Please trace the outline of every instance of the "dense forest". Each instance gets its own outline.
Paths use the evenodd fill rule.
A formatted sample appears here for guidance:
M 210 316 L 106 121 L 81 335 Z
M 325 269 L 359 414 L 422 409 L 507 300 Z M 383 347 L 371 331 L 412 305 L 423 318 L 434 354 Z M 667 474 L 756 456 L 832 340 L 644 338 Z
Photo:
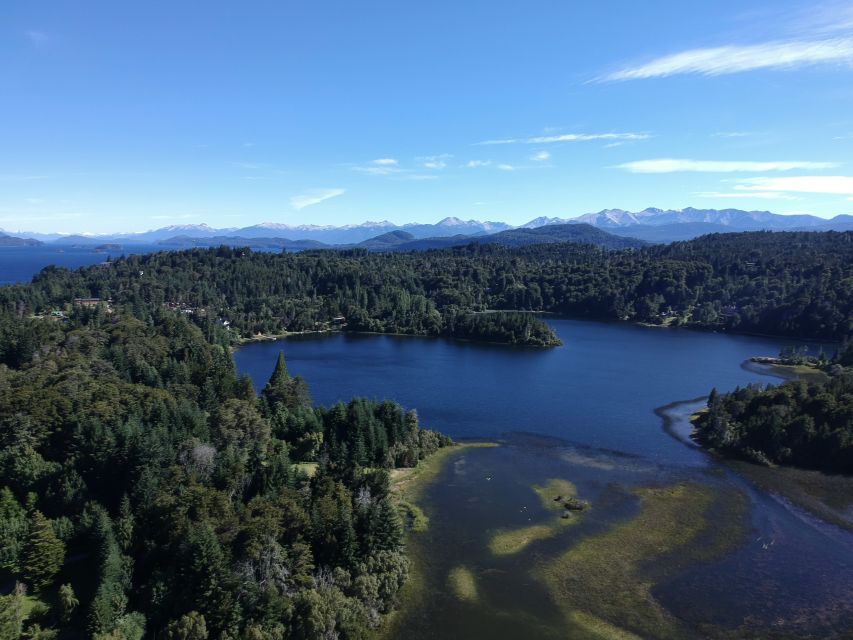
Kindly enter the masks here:
M 226 329 L 214 326 L 208 336 L 182 313 L 159 305 L 130 304 L 125 307 L 74 307 L 65 318 L 34 319 L 5 311 L 0 318 L 0 580 L 0 639 L 84 638 L 138 640 L 144 636 L 173 639 L 365 638 L 394 606 L 409 567 L 402 544 L 403 524 L 389 497 L 389 468 L 414 465 L 450 440 L 418 426 L 417 415 L 389 401 L 354 400 L 328 408 L 313 407 L 306 381 L 289 375 L 283 356 L 259 397 L 247 377 L 236 377 Z
M 696 427 L 695 438 L 704 446 L 765 464 L 786 464 L 838 473 L 853 474 L 853 342 L 842 347 L 830 364 L 825 365 L 829 378 L 824 382 L 789 381 L 778 386 L 750 385 L 726 394 L 710 393 L 707 411 L 700 413 L 694 421 Z
M 837 340 L 853 332 L 853 233 L 751 233 L 709 235 L 692 241 L 617 251 L 581 244 L 553 244 L 514 248 L 480 244 L 435 251 L 403 253 L 372 253 L 365 251 L 312 251 L 295 254 L 258 253 L 225 247 L 133 256 L 74 272 L 53 268 L 44 269 L 30 286 L 8 287 L 0 291 L 0 308 L 23 317 L 67 309 L 73 298 L 95 297 L 138 310 L 154 303 L 182 310 L 209 336 L 215 327 L 227 324 L 234 335 L 243 337 L 339 327 L 347 330 L 455 336 L 530 344 L 557 344 L 553 331 L 530 314 L 481 314 L 485 311 L 547 311 L 575 316 Z

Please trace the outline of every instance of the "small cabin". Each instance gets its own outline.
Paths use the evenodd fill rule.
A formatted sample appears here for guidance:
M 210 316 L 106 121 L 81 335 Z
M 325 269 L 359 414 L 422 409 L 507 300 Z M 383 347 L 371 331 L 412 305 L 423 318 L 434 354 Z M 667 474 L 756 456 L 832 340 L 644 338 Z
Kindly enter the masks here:
M 337 326 L 342 326 L 346 324 L 346 318 L 343 316 L 339 316 L 332 318 L 331 323 L 332 321 L 332 325 Z

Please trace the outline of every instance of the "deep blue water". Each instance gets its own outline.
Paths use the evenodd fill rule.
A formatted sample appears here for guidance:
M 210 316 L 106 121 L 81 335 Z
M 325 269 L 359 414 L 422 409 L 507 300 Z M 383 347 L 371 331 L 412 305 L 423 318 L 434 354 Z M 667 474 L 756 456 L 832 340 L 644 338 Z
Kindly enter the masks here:
M 119 251 L 111 252 L 97 252 L 92 248 L 83 248 L 61 247 L 50 245 L 34 247 L 0 247 L 0 285 L 4 285 L 27 282 L 42 269 L 50 264 L 71 269 L 102 263 L 111 255 L 115 258 L 121 255 L 149 252 L 156 249 L 150 246 L 142 246 L 138 247 L 126 246 Z
M 768 378 L 741 368 L 741 363 L 752 355 L 777 355 L 785 340 L 560 319 L 549 320 L 565 344 L 556 349 L 527 349 L 444 340 L 387 336 L 337 334 L 246 345 L 234 356 L 239 370 L 250 374 L 259 388 L 269 378 L 279 350 L 284 350 L 290 372 L 308 380 L 315 402 L 326 405 L 356 396 L 393 399 L 418 411 L 422 424 L 457 437 L 493 438 L 509 432 L 528 432 L 559 437 L 574 443 L 650 457 L 654 460 L 693 464 L 705 458 L 663 432 L 660 420 L 652 410 L 675 401 L 705 396 L 713 386 L 725 391 L 752 382 L 769 382 Z

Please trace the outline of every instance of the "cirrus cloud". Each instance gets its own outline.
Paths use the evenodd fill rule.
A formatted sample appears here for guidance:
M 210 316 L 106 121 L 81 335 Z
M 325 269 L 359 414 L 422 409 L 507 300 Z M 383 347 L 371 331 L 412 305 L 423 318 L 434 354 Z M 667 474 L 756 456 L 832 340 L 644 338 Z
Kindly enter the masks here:
M 835 162 L 787 161 L 712 161 L 689 159 L 662 158 L 635 161 L 624 163 L 614 167 L 634 173 L 646 173 L 651 174 L 685 172 L 719 173 L 748 172 L 786 171 L 807 169 L 812 170 L 827 169 L 839 166 Z
M 303 194 L 290 197 L 290 204 L 292 208 L 298 210 L 321 203 L 327 200 L 343 195 L 347 189 L 339 188 L 331 188 L 329 189 L 317 189 L 309 191 Z
M 816 40 L 778 41 L 757 44 L 739 45 L 729 45 L 707 48 L 698 48 L 660 57 L 643 64 L 627 67 L 596 78 L 596 82 L 612 82 L 665 77 L 687 74 L 714 76 L 764 69 L 790 69 L 820 64 L 853 64 L 853 37 L 840 37 Z
M 615 140 L 630 141 L 645 140 L 651 137 L 650 134 L 644 133 L 625 132 L 623 133 L 595 133 L 591 134 L 581 133 L 576 133 L 519 138 L 497 139 L 483 141 L 475 144 L 480 145 L 532 144 L 543 144 L 567 142 L 580 142 L 600 140 Z
M 736 190 L 747 192 L 766 192 L 805 193 L 839 195 L 853 195 L 853 176 L 834 175 L 836 176 L 801 176 L 745 178 L 737 181 Z

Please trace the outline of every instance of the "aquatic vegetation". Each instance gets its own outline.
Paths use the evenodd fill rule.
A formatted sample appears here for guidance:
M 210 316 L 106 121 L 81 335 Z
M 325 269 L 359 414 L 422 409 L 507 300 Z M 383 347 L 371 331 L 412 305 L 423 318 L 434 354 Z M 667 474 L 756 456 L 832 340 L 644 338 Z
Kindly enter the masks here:
M 549 480 L 543 485 L 533 485 L 532 489 L 539 497 L 544 507 L 548 509 L 559 510 L 563 510 L 562 499 L 576 497 L 577 490 L 574 484 L 567 480 L 559 478 L 554 478 Z
M 619 628 L 605 621 L 590 614 L 578 611 L 574 611 L 569 615 L 570 621 L 589 635 L 587 636 L 597 640 L 641 640 L 640 636 Z
M 397 509 L 403 520 L 404 526 L 407 531 L 418 532 L 422 532 L 427 530 L 429 526 L 429 518 L 419 506 L 406 500 L 400 499 L 396 502 Z
M 492 553 L 499 556 L 515 554 L 523 550 L 530 544 L 539 540 L 551 538 L 558 532 L 558 528 L 552 524 L 542 524 L 525 527 L 520 529 L 500 530 L 494 534 L 489 542 L 489 548 Z
M 469 568 L 462 566 L 457 566 L 448 574 L 448 583 L 451 590 L 456 597 L 462 600 L 474 602 L 478 600 L 478 595 L 476 579 L 473 573 Z
M 659 568 L 664 560 L 673 560 L 678 553 L 691 560 L 706 560 L 717 557 L 737 544 L 741 537 L 740 523 L 746 499 L 739 493 L 720 493 L 711 487 L 693 482 L 662 488 L 643 488 L 636 491 L 640 504 L 639 514 L 626 522 L 621 523 L 599 535 L 585 539 L 559 556 L 545 561 L 534 572 L 534 576 L 546 585 L 555 604 L 563 610 L 567 622 L 576 624 L 596 619 L 636 633 L 644 637 L 669 638 L 683 637 L 683 630 L 677 620 L 655 600 L 651 592 L 654 582 L 649 567 L 654 564 Z M 715 523 L 723 525 L 708 541 L 710 522 L 709 513 L 713 508 Z M 605 634 L 601 637 L 620 637 Z
M 392 487 L 392 498 L 409 530 L 417 532 L 425 531 L 428 527 L 429 519 L 417 503 L 422 496 L 424 488 L 430 484 L 443 468 L 445 463 L 452 455 L 461 453 L 470 449 L 500 446 L 495 443 L 483 442 L 455 444 L 441 448 L 427 458 L 420 461 L 417 467 L 395 469 L 391 471 Z

